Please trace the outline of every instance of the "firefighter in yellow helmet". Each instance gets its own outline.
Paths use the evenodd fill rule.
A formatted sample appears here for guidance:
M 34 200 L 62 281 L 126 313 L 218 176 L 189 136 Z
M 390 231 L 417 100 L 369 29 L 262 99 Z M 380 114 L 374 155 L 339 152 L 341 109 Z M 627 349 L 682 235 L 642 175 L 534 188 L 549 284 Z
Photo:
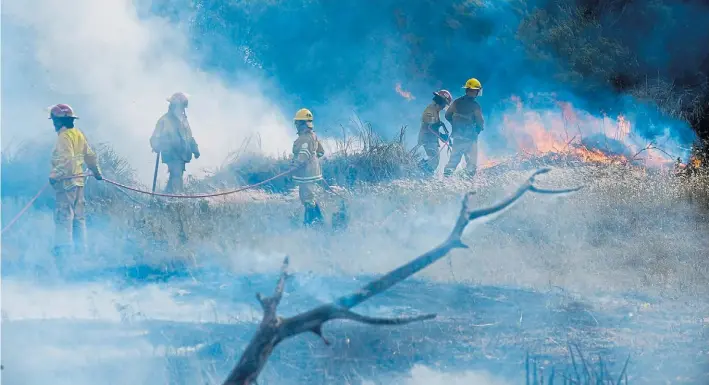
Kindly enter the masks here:
M 293 160 L 294 164 L 303 166 L 294 172 L 293 178 L 299 189 L 299 197 L 304 207 L 304 225 L 308 226 L 323 223 L 323 215 L 320 207 L 315 198 L 315 190 L 317 185 L 323 180 L 320 162 L 320 158 L 324 155 L 324 150 L 314 131 L 312 112 L 304 108 L 297 111 L 294 118 L 294 123 L 297 130 L 298 136 L 293 145 Z
M 440 118 L 440 112 L 452 102 L 452 96 L 449 91 L 443 89 L 433 93 L 433 100 L 425 109 L 422 115 L 422 119 L 418 139 L 418 145 L 423 146 L 428 159 L 422 162 L 421 166 L 426 173 L 433 174 L 436 170 L 438 166 L 440 157 L 440 150 L 439 139 L 447 143 L 449 134 L 447 129 Z M 441 134 L 441 128 L 445 131 Z
M 58 104 L 51 107 L 49 116 L 57 134 L 57 140 L 52 154 L 49 181 L 56 193 L 55 214 L 55 245 L 52 253 L 57 257 L 57 267 L 61 269 L 65 258 L 73 252 L 83 255 L 87 250 L 87 233 L 85 217 L 85 199 L 84 195 L 85 177 L 71 177 L 84 173 L 84 166 L 88 166 L 96 179 L 101 180 L 102 176 L 98 163 L 97 156 L 88 143 L 82 131 L 75 127 L 75 122 L 78 118 L 71 107 L 66 104 Z
M 191 128 L 187 118 L 186 111 L 188 104 L 188 96 L 182 92 L 177 92 L 167 99 L 169 103 L 168 110 L 157 122 L 153 133 L 150 139 L 150 143 L 153 151 L 161 155 L 163 163 L 167 164 L 169 176 L 165 192 L 174 193 L 183 191 L 183 174 L 185 170 L 185 165 L 191 161 L 193 154 L 196 160 L 200 157 L 199 147 L 192 134 Z
M 445 114 L 446 120 L 450 121 L 452 126 L 452 131 L 453 149 L 449 160 L 444 170 L 444 175 L 449 176 L 455 171 L 463 156 L 466 158 L 466 171 L 469 176 L 475 175 L 477 168 L 478 146 L 478 136 L 484 129 L 484 121 L 481 108 L 476 99 L 477 97 L 482 95 L 483 90 L 482 85 L 479 80 L 472 78 L 464 84 L 465 95 L 455 100 L 450 106 Z

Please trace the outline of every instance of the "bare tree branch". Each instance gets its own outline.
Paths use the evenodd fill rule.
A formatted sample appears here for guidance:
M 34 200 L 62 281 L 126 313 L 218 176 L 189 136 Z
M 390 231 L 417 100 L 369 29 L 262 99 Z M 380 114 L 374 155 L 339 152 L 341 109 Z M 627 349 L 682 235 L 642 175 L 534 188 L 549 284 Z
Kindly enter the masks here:
M 377 279 L 369 283 L 354 293 L 341 297 L 331 303 L 322 305 L 311 310 L 288 318 L 277 317 L 276 309 L 281 299 L 287 277 L 288 257 L 285 258 L 274 294 L 270 297 L 256 296 L 265 311 L 257 332 L 249 343 L 236 366 L 222 385 L 253 385 L 275 347 L 283 340 L 305 332 L 310 332 L 319 336 L 327 344 L 331 343 L 323 336 L 322 327 L 325 322 L 338 319 L 349 320 L 372 325 L 400 325 L 435 318 L 435 313 L 411 317 L 387 318 L 375 318 L 354 313 L 349 309 L 383 292 L 430 265 L 445 256 L 452 250 L 467 247 L 461 240 L 462 234 L 468 224 L 474 220 L 488 218 L 509 208 L 527 192 L 542 194 L 563 194 L 578 191 L 583 187 L 560 190 L 545 189 L 534 186 L 535 177 L 551 170 L 547 168 L 536 171 L 508 198 L 490 207 L 479 209 L 472 209 L 472 193 L 466 194 L 457 222 L 447 239 L 439 246 Z

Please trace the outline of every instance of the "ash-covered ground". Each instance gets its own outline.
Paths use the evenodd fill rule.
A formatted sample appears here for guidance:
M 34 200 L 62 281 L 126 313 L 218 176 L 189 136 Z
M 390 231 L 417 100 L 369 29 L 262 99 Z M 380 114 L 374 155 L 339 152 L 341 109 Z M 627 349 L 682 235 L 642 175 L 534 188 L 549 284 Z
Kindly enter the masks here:
M 568 343 L 578 344 L 588 360 L 596 362 L 601 354 L 611 374 L 619 375 L 629 354 L 628 376 L 632 384 L 684 383 L 709 384 L 709 218 L 677 178 L 635 169 L 589 166 L 557 169 L 537 179 L 540 185 L 561 188 L 586 185 L 579 193 L 561 197 L 526 195 L 519 203 L 489 222 L 470 225 L 463 238 L 471 249 L 460 250 L 355 310 L 370 315 L 437 313 L 437 319 L 401 327 L 375 327 L 337 321 L 326 325 L 325 334 L 335 343 L 326 347 L 315 335 L 301 335 L 278 346 L 259 382 L 263 384 L 454 384 L 458 383 L 509 384 L 524 382 L 524 354 L 536 356 L 545 373 L 569 371 Z M 137 197 L 133 209 L 109 217 L 96 213 L 92 218 L 93 255 L 75 262 L 67 277 L 56 278 L 48 252 L 51 240 L 37 235 L 52 228 L 50 212 L 33 212 L 3 240 L 2 304 L 3 310 L 3 379 L 9 384 L 148 384 L 218 384 L 226 375 L 257 326 L 261 312 L 254 294 L 271 292 L 283 255 L 290 255 L 294 278 L 288 283 L 280 314 L 291 315 L 343 295 L 442 242 L 454 224 L 464 191 L 474 190 L 480 206 L 491 204 L 516 188 L 530 171 L 502 171 L 493 167 L 483 172 L 474 184 L 459 179 L 422 181 L 406 180 L 346 192 L 351 223 L 345 232 L 331 233 L 299 228 L 301 210 L 295 197 L 254 193 L 197 204 L 182 204 L 177 220 L 169 220 L 154 204 Z M 125 223 L 141 223 L 166 233 L 164 244 L 140 242 Z M 332 211 L 338 201 L 329 198 L 325 209 Z M 4 202 L 4 213 L 15 208 Z

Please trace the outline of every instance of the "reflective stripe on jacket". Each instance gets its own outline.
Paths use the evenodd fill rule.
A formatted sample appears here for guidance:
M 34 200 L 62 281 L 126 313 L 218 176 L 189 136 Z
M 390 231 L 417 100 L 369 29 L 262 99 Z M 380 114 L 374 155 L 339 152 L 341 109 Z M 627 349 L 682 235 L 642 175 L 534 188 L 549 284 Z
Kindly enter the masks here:
M 63 128 L 58 131 L 58 136 L 56 144 L 52 154 L 50 178 L 57 179 L 83 173 L 85 165 L 93 171 L 99 171 L 97 156 L 88 143 L 83 133 L 77 128 Z M 67 190 L 77 186 L 85 186 L 85 177 L 68 179 L 56 184 L 54 188 Z
M 168 163 L 174 161 L 181 161 L 188 164 L 192 158 L 192 154 L 198 151 L 198 147 L 196 142 L 192 135 L 192 131 L 186 116 L 177 116 L 171 112 L 166 112 L 157 122 L 154 131 L 150 139 L 150 144 L 154 151 L 162 153 L 162 163 Z
M 438 143 L 438 137 L 436 134 L 440 134 L 440 127 L 435 126 L 442 122 L 439 115 L 441 110 L 440 106 L 434 102 L 431 102 L 425 109 L 422 115 L 422 119 L 418 139 L 418 144 L 423 144 L 429 142 L 433 142 Z
M 293 177 L 294 181 L 299 184 L 308 183 L 313 183 L 323 179 L 321 167 L 319 158 L 324 155 L 324 150 L 315 133 L 311 130 L 307 130 L 299 134 L 293 145 L 293 156 L 296 163 L 305 163 L 305 166 L 295 171 Z
M 484 128 L 484 121 L 481 108 L 479 104 L 474 97 L 463 96 L 455 100 L 446 111 L 445 118 L 452 123 L 452 136 L 456 138 L 463 138 L 474 139 Z

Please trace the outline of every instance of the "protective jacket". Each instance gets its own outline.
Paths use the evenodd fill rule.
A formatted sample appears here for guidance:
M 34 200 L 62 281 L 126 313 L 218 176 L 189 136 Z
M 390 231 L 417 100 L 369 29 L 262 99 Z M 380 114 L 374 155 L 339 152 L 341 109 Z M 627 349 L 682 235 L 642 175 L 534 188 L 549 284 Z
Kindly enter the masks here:
M 452 133 L 453 137 L 458 138 L 470 139 L 472 140 L 477 139 L 478 134 L 484 129 L 484 120 L 482 115 L 482 111 L 480 106 L 474 97 L 465 96 L 455 99 L 446 112 L 445 118 L 452 123 Z
M 172 112 L 168 112 L 160 118 L 156 124 L 155 129 L 150 139 L 151 146 L 155 152 L 160 152 L 162 156 L 162 162 L 167 164 L 173 162 L 178 161 L 186 163 L 190 162 L 193 154 L 199 154 L 198 146 L 194 138 L 188 121 L 186 115 L 182 114 L 179 116 Z
M 95 174 L 100 174 L 97 156 L 88 143 L 83 133 L 77 128 L 68 128 L 64 127 L 58 131 L 58 136 L 56 144 L 52 154 L 50 178 L 58 180 L 62 178 L 83 173 L 85 164 Z M 54 185 L 55 189 L 60 190 L 68 190 L 77 186 L 81 187 L 85 185 L 85 177 L 73 178 L 64 180 Z
M 429 142 L 433 142 L 437 145 L 438 143 L 440 128 L 444 126 L 440 119 L 439 115 L 441 108 L 437 103 L 433 102 L 427 106 L 423 113 L 419 134 L 418 141 L 419 144 L 424 144 Z
M 295 164 L 306 164 L 294 172 L 293 178 L 295 182 L 299 184 L 313 183 L 323 179 L 321 167 L 319 158 L 324 155 L 324 150 L 315 133 L 311 130 L 305 130 L 299 134 L 293 145 L 293 155 Z

